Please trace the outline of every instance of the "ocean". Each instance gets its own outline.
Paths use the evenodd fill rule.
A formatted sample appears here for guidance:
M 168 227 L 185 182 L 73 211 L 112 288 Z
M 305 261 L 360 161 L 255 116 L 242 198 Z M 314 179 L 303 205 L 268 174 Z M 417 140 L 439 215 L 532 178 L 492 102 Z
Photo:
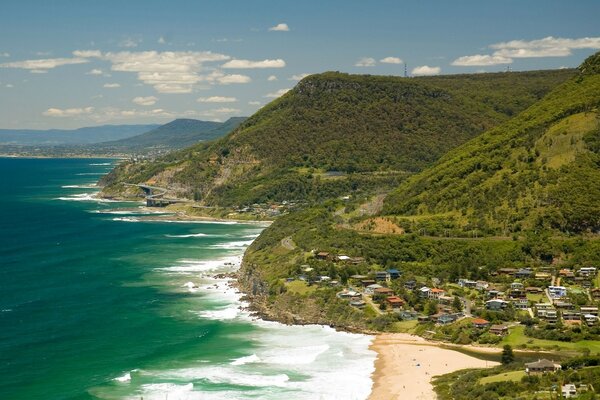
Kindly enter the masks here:
M 204 399 L 366 399 L 370 392 L 375 353 L 369 349 L 371 337 L 337 332 L 329 328 L 317 326 L 289 326 L 258 320 L 243 310 L 239 294 L 229 287 L 227 280 L 213 277 L 217 273 L 233 271 L 239 263 L 244 250 L 265 227 L 257 224 L 161 221 L 145 221 L 141 204 L 97 200 L 94 182 L 113 167 L 115 160 L 99 159 L 0 159 L 0 354 L 0 400 L 69 399 Z

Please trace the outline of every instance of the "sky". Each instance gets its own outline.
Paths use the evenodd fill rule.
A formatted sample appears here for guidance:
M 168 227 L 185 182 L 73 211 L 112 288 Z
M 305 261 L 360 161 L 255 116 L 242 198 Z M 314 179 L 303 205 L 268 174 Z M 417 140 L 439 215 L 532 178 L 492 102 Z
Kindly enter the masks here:
M 379 75 L 404 75 L 405 65 L 409 76 L 530 70 L 575 67 L 600 48 L 600 1 L 506 0 L 502 1 L 462 0 L 449 1 L 281 0 L 158 1 L 2 0 L 0 4 L 0 128 L 17 129 L 74 128 L 107 124 L 165 123 L 176 118 L 190 118 L 223 121 L 232 116 L 248 116 L 287 91 L 308 74 L 329 71 Z

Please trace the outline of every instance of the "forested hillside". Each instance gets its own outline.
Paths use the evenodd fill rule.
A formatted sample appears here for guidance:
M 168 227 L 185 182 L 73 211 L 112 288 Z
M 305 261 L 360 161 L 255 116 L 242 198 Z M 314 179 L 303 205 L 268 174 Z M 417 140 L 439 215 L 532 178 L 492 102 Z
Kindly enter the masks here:
M 549 228 L 567 232 L 596 231 L 600 228 L 600 72 L 600 55 L 596 54 L 582 64 L 579 75 L 562 84 L 540 101 L 515 118 L 493 129 L 448 153 L 433 167 L 413 177 L 385 200 L 385 215 L 402 216 L 395 220 L 406 229 L 426 229 L 432 234 L 477 230 L 490 234 L 508 234 L 525 230 Z
M 414 78 L 351 75 L 333 72 L 309 76 L 288 93 L 264 107 L 229 135 L 212 143 L 197 145 L 149 163 L 123 164 L 101 182 L 107 186 L 105 193 L 118 193 L 123 183 L 148 182 L 170 188 L 173 195 L 195 199 L 210 205 L 240 205 L 272 201 L 295 200 L 317 201 L 352 191 L 396 187 L 406 176 L 430 165 L 450 149 L 507 120 L 544 96 L 547 92 L 573 75 L 574 70 L 562 70 Z

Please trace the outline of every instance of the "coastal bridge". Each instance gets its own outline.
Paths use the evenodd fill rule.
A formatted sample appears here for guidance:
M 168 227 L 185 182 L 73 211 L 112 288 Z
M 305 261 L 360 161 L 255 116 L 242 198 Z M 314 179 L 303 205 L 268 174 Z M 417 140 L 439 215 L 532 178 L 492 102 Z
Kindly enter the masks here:
M 166 188 L 159 187 L 142 184 L 125 184 L 128 186 L 135 186 L 143 190 L 145 194 L 146 204 L 147 207 L 165 207 L 171 204 L 182 203 L 188 202 L 187 200 L 166 198 L 164 197 L 167 192 Z

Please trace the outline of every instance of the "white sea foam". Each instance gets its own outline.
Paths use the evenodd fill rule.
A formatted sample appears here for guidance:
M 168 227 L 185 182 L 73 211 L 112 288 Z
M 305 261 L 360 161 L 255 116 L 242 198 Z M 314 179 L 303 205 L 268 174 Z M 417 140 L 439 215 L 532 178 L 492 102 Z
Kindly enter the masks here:
M 113 221 L 128 222 L 140 222 L 140 220 L 139 218 L 131 217 L 116 217 L 112 219 Z
M 234 225 L 239 223 L 235 221 L 225 221 L 203 220 L 157 220 L 158 222 L 171 223 L 192 224 L 213 224 L 230 225 Z
M 113 164 L 109 162 L 105 163 L 91 163 L 88 165 L 93 166 L 109 166 Z
M 261 362 L 261 359 L 255 354 L 251 354 L 253 355 L 241 357 L 234 360 L 230 363 L 231 365 L 238 366 L 247 364 L 252 363 L 256 363 Z
M 61 186 L 61 188 L 76 189 L 96 189 L 97 187 L 95 184 L 91 183 L 90 184 L 80 185 L 65 185 Z
M 192 234 L 174 235 L 167 234 L 164 236 L 171 238 L 184 238 L 201 237 L 214 236 L 202 233 L 195 233 L 197 234 Z
M 80 194 L 76 194 L 66 197 L 65 196 L 61 197 L 55 198 L 55 200 L 70 201 L 87 201 L 94 202 L 105 203 L 120 202 L 118 201 L 109 199 L 105 199 L 97 197 L 95 193 L 82 193 Z
M 123 375 L 119 377 L 113 379 L 116 381 L 123 383 L 130 382 L 131 380 L 131 376 L 130 372 L 128 372 Z
M 222 321 L 232 320 L 236 318 L 240 315 L 240 311 L 239 306 L 231 306 L 222 309 L 214 310 L 210 310 L 197 312 L 197 316 L 198 315 L 203 318 Z
M 210 246 L 213 248 L 228 249 L 230 250 L 243 248 L 247 247 L 251 244 L 252 244 L 253 240 L 250 240 L 246 241 L 235 241 L 217 244 Z
M 80 176 L 91 176 L 100 175 L 104 175 L 107 173 L 105 172 L 92 172 L 90 173 L 78 173 L 75 175 Z

